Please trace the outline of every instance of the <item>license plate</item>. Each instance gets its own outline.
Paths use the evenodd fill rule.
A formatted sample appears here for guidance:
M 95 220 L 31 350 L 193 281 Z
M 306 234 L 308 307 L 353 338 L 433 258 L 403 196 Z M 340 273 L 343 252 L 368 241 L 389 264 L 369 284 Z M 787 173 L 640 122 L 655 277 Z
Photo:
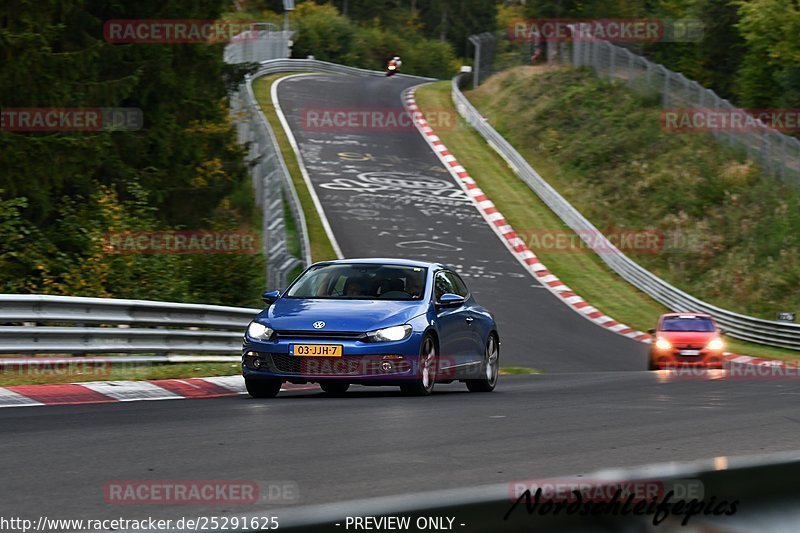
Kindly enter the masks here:
M 688 356 L 695 356 L 700 355 L 700 350 L 681 350 L 679 355 Z
M 341 357 L 343 354 L 343 345 L 337 345 L 305 344 L 299 344 L 295 345 L 290 345 L 290 354 L 297 356 L 326 357 Z

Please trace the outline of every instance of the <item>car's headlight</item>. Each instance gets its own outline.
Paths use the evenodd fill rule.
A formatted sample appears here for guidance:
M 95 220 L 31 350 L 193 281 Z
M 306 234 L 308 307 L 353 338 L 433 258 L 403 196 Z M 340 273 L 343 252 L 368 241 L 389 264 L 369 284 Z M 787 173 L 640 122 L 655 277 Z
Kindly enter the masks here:
M 655 343 L 655 347 L 660 350 L 671 350 L 672 348 L 672 344 L 667 340 L 663 338 L 658 338 Z
M 720 338 L 714 338 L 706 345 L 706 349 L 714 351 L 723 350 L 724 348 L 724 341 Z
M 254 321 L 250 323 L 247 329 L 247 335 L 252 338 L 260 340 L 269 340 L 273 333 L 272 329 L 264 325 Z
M 367 332 L 367 338 L 373 342 L 378 342 L 399 341 L 408 338 L 412 331 L 412 327 L 406 323 L 405 325 L 395 326 Z

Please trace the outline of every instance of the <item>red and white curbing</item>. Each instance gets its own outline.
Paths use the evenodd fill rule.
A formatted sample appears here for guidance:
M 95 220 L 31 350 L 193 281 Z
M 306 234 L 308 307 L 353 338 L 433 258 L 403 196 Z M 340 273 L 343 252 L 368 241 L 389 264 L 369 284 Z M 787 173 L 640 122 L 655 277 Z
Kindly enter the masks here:
M 154 380 L 146 381 L 107 381 L 61 384 L 23 385 L 0 387 L 0 407 L 12 407 L 123 402 L 147 400 L 164 400 L 210 398 L 239 395 L 246 393 L 243 376 L 238 375 L 228 376 Z M 307 390 L 317 386 L 284 384 L 282 390 Z
M 414 95 L 417 87 L 411 87 L 405 91 L 403 98 L 406 109 L 410 112 L 415 126 L 440 160 L 459 185 L 472 199 L 479 212 L 509 250 L 531 275 L 537 279 L 563 302 L 582 316 L 599 325 L 617 333 L 644 343 L 652 343 L 652 335 L 634 329 L 609 317 L 591 305 L 573 291 L 556 276 L 552 274 L 517 234 L 501 213 L 460 164 L 431 128 L 417 104 Z M 739 364 L 764 364 L 774 366 L 786 366 L 785 361 L 759 358 L 731 353 L 724 353 L 729 362 Z
M 601 312 L 572 291 L 566 284 L 548 270 L 517 234 L 501 213 L 445 146 L 427 122 L 416 103 L 414 95 L 416 87 L 412 87 L 404 93 L 404 104 L 413 117 L 414 124 L 459 185 L 472 199 L 479 212 L 509 250 L 526 269 L 531 274 L 562 301 L 588 320 L 617 333 L 644 342 L 651 342 L 651 336 L 619 322 Z

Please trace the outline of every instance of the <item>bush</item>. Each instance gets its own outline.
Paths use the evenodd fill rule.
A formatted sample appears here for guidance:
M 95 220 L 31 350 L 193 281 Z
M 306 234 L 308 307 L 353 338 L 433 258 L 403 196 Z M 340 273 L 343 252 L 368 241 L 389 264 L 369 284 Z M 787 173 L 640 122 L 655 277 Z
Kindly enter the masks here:
M 299 4 L 293 15 L 298 31 L 292 53 L 293 57 L 304 58 L 311 55 L 320 60 L 341 63 L 356 67 L 378 70 L 384 69 L 388 60 L 396 54 L 403 58 L 402 72 L 426 77 L 449 78 L 456 70 L 456 61 L 452 46 L 448 43 L 423 37 L 413 20 L 402 27 L 402 32 L 383 27 L 377 19 L 360 26 L 352 23 L 329 4 L 318 5 L 308 2 Z

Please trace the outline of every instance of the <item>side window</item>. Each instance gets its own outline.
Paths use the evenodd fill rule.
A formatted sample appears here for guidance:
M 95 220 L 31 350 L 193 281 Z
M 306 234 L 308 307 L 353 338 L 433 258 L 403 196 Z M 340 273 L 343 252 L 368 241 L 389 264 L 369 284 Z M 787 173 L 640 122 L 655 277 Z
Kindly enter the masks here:
M 435 277 L 434 284 L 434 295 L 437 302 L 443 294 L 450 293 L 454 293 L 455 290 L 451 282 L 446 275 L 446 273 L 442 271 L 437 273 Z
M 465 284 L 461 278 L 456 274 L 452 272 L 447 272 L 446 275 L 450 281 L 454 289 L 453 293 L 465 298 L 468 296 L 469 292 Z

